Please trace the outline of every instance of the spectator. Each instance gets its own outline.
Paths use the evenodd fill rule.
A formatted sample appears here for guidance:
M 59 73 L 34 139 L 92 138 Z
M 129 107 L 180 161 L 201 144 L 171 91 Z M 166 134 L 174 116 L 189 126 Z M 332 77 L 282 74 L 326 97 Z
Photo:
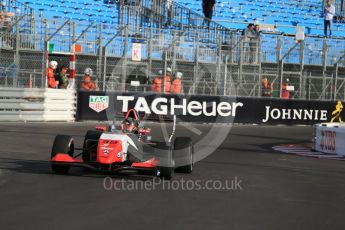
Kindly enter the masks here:
M 288 78 L 284 81 L 286 82 L 282 84 L 281 89 L 282 93 L 281 91 L 281 98 L 284 99 L 289 99 L 290 97 L 290 93 L 288 89 L 287 89 L 289 85 L 290 82 Z
M 175 0 L 166 0 L 166 4 L 167 18 L 166 26 L 171 26 L 172 22 L 173 14 L 173 5 Z
M 257 38 L 257 34 L 254 28 L 255 28 L 254 24 L 253 23 L 249 23 L 247 27 L 242 33 L 243 37 L 244 35 L 243 41 L 244 53 L 246 58 L 246 62 L 252 63 L 254 58 L 254 54 L 256 46 L 255 38 L 256 40 Z
M 56 77 L 56 79 L 59 83 L 58 88 L 61 89 L 67 89 L 69 82 L 67 74 L 68 68 L 66 66 L 62 66 L 60 69 L 60 71 Z
M 164 82 L 163 81 L 163 71 L 161 70 L 160 69 L 159 74 L 152 82 L 151 89 L 152 92 L 156 92 L 158 93 L 162 92 Z M 170 93 L 171 85 L 171 68 L 168 67 L 166 71 L 166 76 L 164 77 L 165 83 L 165 93 Z
M 164 0 L 153 0 L 152 10 L 154 13 L 154 15 L 157 15 L 161 14 L 162 1 Z
M 80 89 L 83 90 L 92 91 L 97 89 L 95 84 L 93 83 L 91 79 L 92 77 L 93 72 L 91 68 L 86 68 L 84 72 L 83 82 L 82 83 Z
M 216 13 L 216 4 L 215 0 L 203 0 L 202 3 L 203 12 L 205 17 L 204 23 L 208 24 L 207 25 L 208 28 L 210 23 L 210 22 L 212 19 L 213 13 L 213 9 Z
M 268 77 L 264 77 L 262 83 L 262 96 L 267 97 L 271 97 L 273 90 L 273 83 L 270 83 L 267 78 Z
M 335 11 L 335 7 L 332 3 L 332 0 L 327 0 L 327 2 L 324 8 L 324 35 L 327 36 L 327 30 L 329 27 L 329 31 L 331 37 L 332 35 L 332 22 L 334 17 Z
M 249 46 L 250 44 L 250 48 L 251 54 L 249 55 L 253 58 L 250 61 L 250 63 L 258 63 L 258 59 L 260 44 L 261 39 L 260 36 L 261 30 L 260 32 L 260 27 L 258 24 L 254 26 L 254 34 L 253 39 L 252 37 Z
M 11 32 L 12 20 L 12 16 L 13 18 L 14 14 L 10 12 L 0 11 L 0 33 L 7 33 Z M 11 46 L 12 42 L 11 41 L 11 37 L 5 34 L 6 35 L 2 36 L 2 40 L 0 37 L 0 45 L 5 46 Z
M 159 74 L 152 82 L 152 84 L 150 88 L 152 92 L 156 92 L 158 93 L 162 92 L 163 76 L 162 78 L 163 72 L 161 69 L 159 72 Z
M 166 71 L 165 82 L 165 91 L 166 93 L 170 93 L 171 85 L 171 81 L 172 71 L 170 67 L 168 67 Z
M 170 92 L 176 94 L 180 94 L 181 92 L 182 86 L 181 79 L 183 74 L 181 72 L 177 72 L 175 78 L 172 83 L 171 87 Z
M 56 81 L 55 78 L 55 71 L 58 65 L 58 64 L 55 60 L 49 62 L 49 65 L 46 71 L 47 80 L 48 84 L 48 88 L 52 88 L 57 89 L 59 84 L 59 81 Z
M 1 28 L 0 32 L 9 32 L 10 27 L 11 29 L 12 21 L 13 16 L 14 18 L 14 13 L 10 12 L 0 11 L 0 30 Z

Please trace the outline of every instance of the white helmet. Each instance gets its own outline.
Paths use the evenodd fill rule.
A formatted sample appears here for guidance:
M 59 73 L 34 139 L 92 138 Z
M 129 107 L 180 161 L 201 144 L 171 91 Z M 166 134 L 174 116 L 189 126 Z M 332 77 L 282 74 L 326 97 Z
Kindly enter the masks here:
M 55 70 L 57 68 L 58 64 L 56 61 L 50 61 L 49 63 L 49 67 L 50 67 Z
M 159 75 L 162 75 L 163 73 L 162 69 L 161 71 L 160 69 L 158 72 Z
M 181 78 L 183 74 L 181 72 L 177 72 L 176 74 L 176 78 L 182 79 Z
M 165 70 L 170 73 L 172 72 L 172 69 L 169 67 Z
M 85 75 L 92 76 L 93 74 L 93 72 L 91 68 L 86 68 L 84 72 Z

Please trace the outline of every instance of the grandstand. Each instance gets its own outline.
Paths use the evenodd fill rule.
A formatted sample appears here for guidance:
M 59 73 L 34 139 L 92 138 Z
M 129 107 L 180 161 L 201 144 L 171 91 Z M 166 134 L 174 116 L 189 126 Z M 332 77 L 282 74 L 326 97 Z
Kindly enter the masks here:
M 91 67 L 95 70 L 100 88 L 122 90 L 147 90 L 148 87 L 128 88 L 129 78 L 140 78 L 141 83 L 146 83 L 145 79 L 154 77 L 164 66 L 171 65 L 173 69 L 184 73 L 185 93 L 255 96 L 260 96 L 260 80 L 263 75 L 269 76 L 278 89 L 281 79 L 289 77 L 296 86 L 295 98 L 324 99 L 334 99 L 343 94 L 345 42 L 344 36 L 345 24 L 334 23 L 334 37 L 326 39 L 319 35 L 323 34 L 322 1 L 284 1 L 262 0 L 217 1 L 217 13 L 208 27 L 201 12 L 201 1 L 191 1 L 179 0 L 174 3 L 172 9 L 173 14 L 170 23 L 165 3 L 160 7 L 154 6 L 154 0 L 128 1 L 72 0 L 45 0 L 41 1 L 25 0 L 1 0 L 1 10 L 15 13 L 10 33 L 1 33 L 1 52 L 0 63 L 2 70 L 1 74 L 5 76 L 9 65 L 18 66 L 18 79 L 25 79 L 31 73 L 36 80 L 44 79 L 45 61 L 45 50 L 51 50 L 50 58 L 57 58 L 66 63 L 66 57 L 60 57 L 72 53 L 75 44 L 83 48 L 77 55 L 76 72 L 80 75 L 85 67 Z M 265 25 L 260 42 L 256 44 L 258 54 L 254 63 L 248 62 L 249 54 L 248 43 L 240 33 L 250 21 Z M 141 44 L 141 61 L 132 62 L 132 46 L 135 42 Z M 303 42 L 297 43 L 294 36 L 296 26 L 305 28 L 307 36 Z M 336 92 L 328 93 L 338 82 L 341 86 Z M 18 85 L 18 81 L 13 81 L 13 85 Z M 42 87 L 43 83 L 35 85 Z
M 252 22 L 259 24 L 270 24 L 272 29 L 281 32 L 295 34 L 295 26 L 301 26 L 306 28 L 305 33 L 312 35 L 323 35 L 323 12 L 322 0 L 297 0 L 289 1 L 285 0 L 281 1 L 275 0 L 225 0 L 221 1 L 216 1 L 217 9 L 213 20 L 229 28 L 236 28 L 240 29 L 244 27 L 245 23 Z M 201 14 L 201 0 L 192 1 L 184 0 L 178 0 L 178 2 Z M 335 21 L 334 26 L 334 35 L 337 36 L 343 37 L 345 32 L 345 23 L 340 23 L 340 21 Z M 337 7 L 341 1 L 334 1 L 338 2 Z

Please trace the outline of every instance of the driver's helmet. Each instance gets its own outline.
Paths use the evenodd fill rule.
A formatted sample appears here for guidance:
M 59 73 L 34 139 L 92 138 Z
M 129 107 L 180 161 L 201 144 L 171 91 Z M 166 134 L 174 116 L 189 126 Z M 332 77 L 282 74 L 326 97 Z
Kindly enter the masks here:
M 139 124 L 138 120 L 137 120 L 133 118 L 129 117 L 127 118 L 122 122 L 121 126 L 121 130 L 126 133 L 138 133 L 139 125 Z

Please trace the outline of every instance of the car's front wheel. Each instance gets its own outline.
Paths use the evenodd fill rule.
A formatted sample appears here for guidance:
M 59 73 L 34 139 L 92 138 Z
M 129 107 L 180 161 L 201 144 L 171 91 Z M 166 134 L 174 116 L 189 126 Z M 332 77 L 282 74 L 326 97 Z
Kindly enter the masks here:
M 74 150 L 74 141 L 72 137 L 67 135 L 57 135 L 55 138 L 51 153 L 51 159 L 56 156 L 56 154 L 60 153 L 64 153 L 69 155 L 73 158 Z M 52 171 L 59 174 L 65 174 L 69 172 L 70 166 L 64 164 L 53 162 L 51 164 Z

